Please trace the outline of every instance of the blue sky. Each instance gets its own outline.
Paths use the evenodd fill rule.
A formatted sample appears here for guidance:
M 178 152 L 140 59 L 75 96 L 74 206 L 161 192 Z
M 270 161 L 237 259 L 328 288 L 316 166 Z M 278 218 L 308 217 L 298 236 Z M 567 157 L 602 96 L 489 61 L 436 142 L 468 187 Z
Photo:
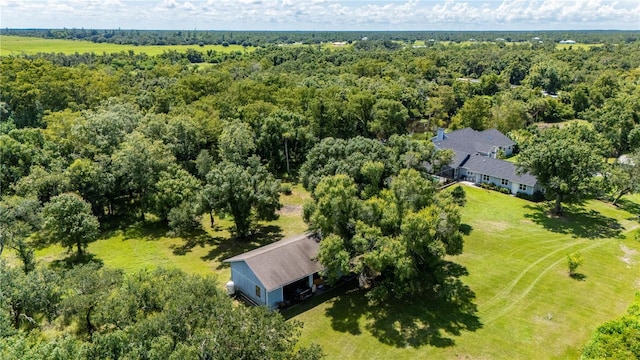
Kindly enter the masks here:
M 468 0 L 464 1 L 452 0 L 433 1 L 405 0 L 176 0 L 0 0 L 0 26 L 12 28 L 65 28 L 220 30 L 577 30 L 602 29 L 640 30 L 640 0 Z

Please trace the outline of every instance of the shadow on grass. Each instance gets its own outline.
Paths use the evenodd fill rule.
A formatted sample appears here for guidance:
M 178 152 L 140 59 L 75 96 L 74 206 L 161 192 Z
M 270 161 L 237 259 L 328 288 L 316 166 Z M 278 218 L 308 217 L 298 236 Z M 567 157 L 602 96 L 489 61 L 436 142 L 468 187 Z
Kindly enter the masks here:
M 605 216 L 598 212 L 593 210 L 587 210 L 583 207 L 574 205 L 570 206 L 564 205 L 565 208 L 564 215 L 560 216 L 552 215 L 551 210 L 548 204 L 538 204 L 536 205 L 526 205 L 525 208 L 533 211 L 529 214 L 525 214 L 525 217 L 548 230 L 557 233 L 570 235 L 574 237 L 591 239 L 606 238 L 614 238 L 622 236 L 623 227 L 616 219 Z
M 459 231 L 463 234 L 467 236 L 470 235 L 473 229 L 473 228 L 471 225 L 467 224 L 460 224 L 459 229 Z
M 579 273 L 571 273 L 569 276 L 573 279 L 579 281 L 586 281 L 587 276 L 585 274 Z
M 282 239 L 282 230 L 279 226 L 273 225 L 257 225 L 252 235 L 246 238 L 233 237 L 229 238 L 215 237 L 208 242 L 213 248 L 208 254 L 202 257 L 202 260 L 208 261 L 213 260 L 219 263 L 217 268 L 220 269 L 228 265 L 222 262 L 223 260 L 246 252 Z
M 482 324 L 477 315 L 477 307 L 474 302 L 475 293 L 454 275 L 447 279 L 447 285 L 442 286 L 438 292 L 431 292 L 400 300 L 390 300 L 373 304 L 367 300 L 365 291 L 352 287 L 335 299 L 331 307 L 326 310 L 326 315 L 331 318 L 332 326 L 334 330 L 355 335 L 361 334 L 363 330 L 368 331 L 382 343 L 401 348 L 408 347 L 419 347 L 427 345 L 437 347 L 449 347 L 455 345 L 455 336 L 459 336 L 464 331 L 474 331 L 481 328 Z M 363 317 L 369 320 L 363 329 L 361 323 Z M 449 268 L 463 267 L 456 265 Z
M 183 233 L 178 235 L 185 241 L 180 245 L 173 245 L 169 246 L 173 249 L 173 254 L 181 256 L 191 252 L 193 248 L 198 247 L 213 246 L 214 244 L 222 242 L 225 238 L 217 237 L 213 237 L 200 228 Z
M 640 216 L 640 204 L 637 203 L 624 198 L 619 200 L 618 201 L 616 205 L 617 207 L 630 213 L 637 216 Z
M 354 278 L 354 280 L 337 284 L 334 286 L 327 287 L 321 292 L 316 294 L 309 299 L 285 309 L 281 311 L 282 316 L 287 320 L 312 309 L 323 303 L 339 296 L 343 296 L 357 288 L 357 282 Z
M 103 267 L 103 261 L 95 256 L 94 254 L 86 253 L 79 255 L 76 253 L 74 253 L 62 259 L 58 259 L 51 262 L 51 267 L 55 269 L 70 269 L 78 265 L 83 265 L 92 263 L 98 265 L 98 267 Z

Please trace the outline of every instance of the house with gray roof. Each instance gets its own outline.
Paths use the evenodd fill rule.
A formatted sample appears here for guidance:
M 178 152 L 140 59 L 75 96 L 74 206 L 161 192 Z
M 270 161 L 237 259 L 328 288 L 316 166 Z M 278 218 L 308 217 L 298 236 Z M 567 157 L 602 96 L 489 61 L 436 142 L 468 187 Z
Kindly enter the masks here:
M 264 305 L 270 308 L 276 308 L 282 303 L 297 300 L 301 294 L 310 294 L 310 290 L 313 286 L 314 277 L 322 268 L 321 264 L 316 260 L 319 248 L 319 239 L 310 233 L 288 238 L 224 260 L 231 265 L 231 280 L 235 289 L 259 305 Z
M 519 192 L 531 195 L 540 189 L 536 177 L 528 173 L 518 174 L 516 166 L 512 163 L 498 158 L 499 156 L 509 156 L 513 154 L 516 144 L 502 133 L 495 129 L 490 129 L 482 131 L 477 131 L 470 128 L 466 128 L 445 134 L 444 129 L 439 129 L 436 136 L 432 140 L 437 149 L 448 149 L 453 151 L 454 156 L 449 166 L 444 168 L 440 175 L 458 180 L 464 180 L 476 183 L 490 183 L 500 187 L 507 188 L 513 195 Z

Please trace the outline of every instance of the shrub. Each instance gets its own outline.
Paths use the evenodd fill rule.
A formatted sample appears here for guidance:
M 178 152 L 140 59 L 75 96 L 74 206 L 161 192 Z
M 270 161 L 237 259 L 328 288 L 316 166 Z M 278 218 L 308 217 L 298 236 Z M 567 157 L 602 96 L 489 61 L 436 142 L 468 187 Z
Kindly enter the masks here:
M 579 253 L 572 253 L 567 256 L 567 262 L 570 276 L 574 275 L 578 267 L 583 263 L 583 259 L 581 254 Z
M 291 195 L 292 193 L 292 186 L 289 184 L 285 183 L 281 183 L 279 191 L 282 194 L 287 195 Z
M 452 196 L 455 202 L 460 206 L 464 206 L 466 202 L 466 194 L 463 188 L 459 185 L 455 187 L 451 193 Z

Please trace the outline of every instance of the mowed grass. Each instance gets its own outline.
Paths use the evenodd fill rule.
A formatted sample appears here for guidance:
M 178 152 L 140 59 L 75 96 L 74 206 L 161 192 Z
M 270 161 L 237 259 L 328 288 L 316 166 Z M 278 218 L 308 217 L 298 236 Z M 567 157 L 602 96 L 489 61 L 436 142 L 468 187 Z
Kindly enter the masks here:
M 640 242 L 635 238 L 640 198 L 628 198 L 624 204 L 626 211 L 598 201 L 587 202 L 584 208 L 572 207 L 564 218 L 549 217 L 545 206 L 494 192 L 466 186 L 468 202 L 463 212 L 463 222 L 472 229 L 465 239 L 464 254 L 450 259 L 467 267 L 470 275 L 461 279 L 475 294 L 475 298 L 458 306 L 438 300 L 419 299 L 406 303 L 371 306 L 364 301 L 360 291 L 354 288 L 343 294 L 338 290 L 325 301 L 311 304 L 307 310 L 292 317 L 304 323 L 301 344 L 319 343 L 331 359 L 577 359 L 595 327 L 623 313 L 640 287 Z M 582 253 L 584 260 L 576 278 L 569 277 L 566 256 L 575 251 Z
M 637 238 L 640 212 L 640 196 L 624 197 L 620 209 L 599 201 L 589 201 L 582 207 L 568 207 L 566 217 L 550 217 L 545 206 L 495 192 L 466 186 L 467 204 L 463 211 L 463 222 L 470 232 L 465 238 L 464 254 L 450 259 L 466 267 L 470 276 L 460 278 L 472 293 L 461 291 L 456 302 L 416 298 L 409 302 L 370 305 L 355 284 L 332 289 L 283 314 L 288 318 L 303 322 L 300 344 L 319 343 L 329 359 L 572 359 L 577 358 L 595 328 L 602 323 L 623 314 L 640 287 L 640 242 Z M 217 275 L 221 289 L 229 276 L 229 269 L 222 260 L 284 237 L 306 231 L 306 226 L 301 219 L 302 204 L 310 195 L 296 184 L 291 195 L 281 197 L 283 207 L 279 221 L 259 224 L 258 233 L 247 242 L 231 238 L 229 219 L 216 219 L 212 228 L 207 215 L 203 220 L 204 231 L 182 238 L 167 237 L 166 229 L 153 222 L 141 223 L 111 233 L 90 245 L 88 251 L 95 261 L 102 262 L 104 266 L 123 269 L 129 273 L 161 266 L 178 268 L 189 273 Z M 68 255 L 58 245 L 37 251 L 38 262 L 63 261 Z M 575 278 L 568 277 L 566 255 L 580 251 L 585 260 Z
M 230 45 L 226 47 L 219 45 L 206 45 L 202 46 L 194 45 L 146 45 L 140 46 L 103 43 L 94 43 L 89 41 L 54 39 L 48 39 L 31 37 L 13 36 L 6 36 L 0 36 L 0 56 L 17 55 L 25 54 L 30 55 L 41 53 L 57 53 L 72 54 L 93 53 L 97 54 L 108 53 L 115 53 L 132 51 L 135 53 L 145 53 L 150 56 L 158 55 L 170 50 L 174 50 L 180 52 L 185 52 L 189 49 L 193 49 L 205 53 L 209 50 L 211 50 L 221 53 L 229 53 L 237 51 L 251 51 L 255 48 L 249 47 L 244 47 L 240 45 Z
M 223 260 L 241 253 L 286 237 L 302 233 L 308 229 L 302 218 L 302 204 L 310 195 L 299 185 L 295 185 L 291 195 L 281 195 L 282 208 L 278 220 L 271 222 L 261 222 L 257 225 L 255 234 L 248 240 L 235 239 L 232 235 L 233 223 L 230 218 L 216 218 L 213 227 L 207 214 L 202 220 L 203 230 L 184 237 L 168 237 L 166 227 L 154 221 L 140 222 L 121 230 L 110 231 L 88 246 L 87 252 L 92 260 L 101 263 L 106 267 L 123 269 L 127 273 L 133 273 L 146 269 L 153 269 L 158 267 L 177 268 L 192 274 L 215 275 L 222 287 L 230 277 L 229 266 Z M 62 247 L 54 245 L 36 251 L 36 260 L 42 263 L 62 262 L 71 258 Z M 9 261 L 18 265 L 16 257 L 7 252 Z

